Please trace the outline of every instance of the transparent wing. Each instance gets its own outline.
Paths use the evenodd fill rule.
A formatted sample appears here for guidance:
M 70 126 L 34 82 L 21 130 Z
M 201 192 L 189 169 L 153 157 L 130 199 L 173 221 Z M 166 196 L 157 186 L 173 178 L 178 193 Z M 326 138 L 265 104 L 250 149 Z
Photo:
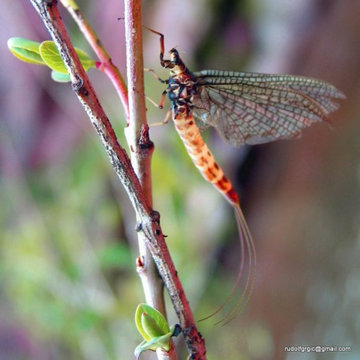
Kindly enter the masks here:
M 343 94 L 332 85 L 312 78 L 288 75 L 280 75 L 210 70 L 193 73 L 199 82 L 199 91 L 193 100 L 193 113 L 201 127 L 214 126 L 227 143 L 237 146 L 248 144 L 257 144 L 272 141 L 278 139 L 287 139 L 300 136 L 301 130 L 315 122 L 326 121 L 329 114 L 338 108 L 338 104 L 332 101 L 332 98 L 345 98 Z

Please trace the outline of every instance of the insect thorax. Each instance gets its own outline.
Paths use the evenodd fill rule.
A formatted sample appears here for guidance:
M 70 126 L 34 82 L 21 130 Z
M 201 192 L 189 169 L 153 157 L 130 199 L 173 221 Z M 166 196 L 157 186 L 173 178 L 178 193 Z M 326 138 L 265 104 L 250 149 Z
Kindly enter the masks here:
M 188 115 L 192 108 L 193 96 L 198 93 L 198 85 L 196 80 L 194 76 L 187 70 L 179 74 L 174 75 L 169 78 L 167 90 L 168 96 L 171 102 L 173 110 L 177 113 L 182 113 L 186 112 Z

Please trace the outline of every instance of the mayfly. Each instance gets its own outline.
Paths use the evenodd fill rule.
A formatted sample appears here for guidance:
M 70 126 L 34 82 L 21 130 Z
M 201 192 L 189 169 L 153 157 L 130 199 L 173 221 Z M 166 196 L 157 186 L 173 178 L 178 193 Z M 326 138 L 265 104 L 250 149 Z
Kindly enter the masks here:
M 170 75 L 168 80 L 159 80 L 166 84 L 159 107 L 163 107 L 167 94 L 172 105 L 163 123 L 168 122 L 171 116 L 178 132 L 192 160 L 206 180 L 213 184 L 233 207 L 239 232 L 241 249 L 240 267 L 236 282 L 231 293 L 220 308 L 206 318 L 214 315 L 224 308 L 243 279 L 245 258 L 247 256 L 247 266 L 242 295 L 239 301 L 230 313 L 221 321 L 230 321 L 245 305 L 251 296 L 254 286 L 256 270 L 256 256 L 254 243 L 240 205 L 237 193 L 203 140 L 200 131 L 211 126 L 215 127 L 222 138 L 228 143 L 235 146 L 259 144 L 280 139 L 289 139 L 299 137 L 303 129 L 316 122 L 327 121 L 329 114 L 337 109 L 338 105 L 330 98 L 344 98 L 343 94 L 332 85 L 312 78 L 298 76 L 212 70 L 205 70 L 198 72 L 190 72 L 180 58 L 178 51 L 174 48 L 169 51 L 170 59 L 164 59 L 164 35 L 154 30 L 148 29 L 160 37 L 160 63 L 163 68 L 169 69 Z

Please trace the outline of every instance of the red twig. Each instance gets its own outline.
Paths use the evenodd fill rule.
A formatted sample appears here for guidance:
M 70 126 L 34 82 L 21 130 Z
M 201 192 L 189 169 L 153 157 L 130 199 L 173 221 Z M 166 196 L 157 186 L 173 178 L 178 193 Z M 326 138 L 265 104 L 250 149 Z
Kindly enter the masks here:
M 64 0 L 60 0 L 61 2 L 67 9 L 90 45 L 98 57 L 101 63 L 99 69 L 105 73 L 109 78 L 113 84 L 122 102 L 125 112 L 127 120 L 128 121 L 129 114 L 129 110 L 127 88 L 125 83 L 118 69 L 112 62 L 111 58 L 109 54 L 103 46 L 101 41 L 95 32 L 85 18 L 80 9 L 77 5 L 75 1 Z

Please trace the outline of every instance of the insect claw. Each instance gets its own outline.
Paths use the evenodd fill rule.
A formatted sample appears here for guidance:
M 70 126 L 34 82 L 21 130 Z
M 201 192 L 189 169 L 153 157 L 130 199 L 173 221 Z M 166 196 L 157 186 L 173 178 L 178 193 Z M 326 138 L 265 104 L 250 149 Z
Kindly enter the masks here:
M 160 214 L 159 212 L 155 210 L 151 210 L 150 216 L 152 220 L 153 221 L 157 223 L 161 222 L 160 221 Z

